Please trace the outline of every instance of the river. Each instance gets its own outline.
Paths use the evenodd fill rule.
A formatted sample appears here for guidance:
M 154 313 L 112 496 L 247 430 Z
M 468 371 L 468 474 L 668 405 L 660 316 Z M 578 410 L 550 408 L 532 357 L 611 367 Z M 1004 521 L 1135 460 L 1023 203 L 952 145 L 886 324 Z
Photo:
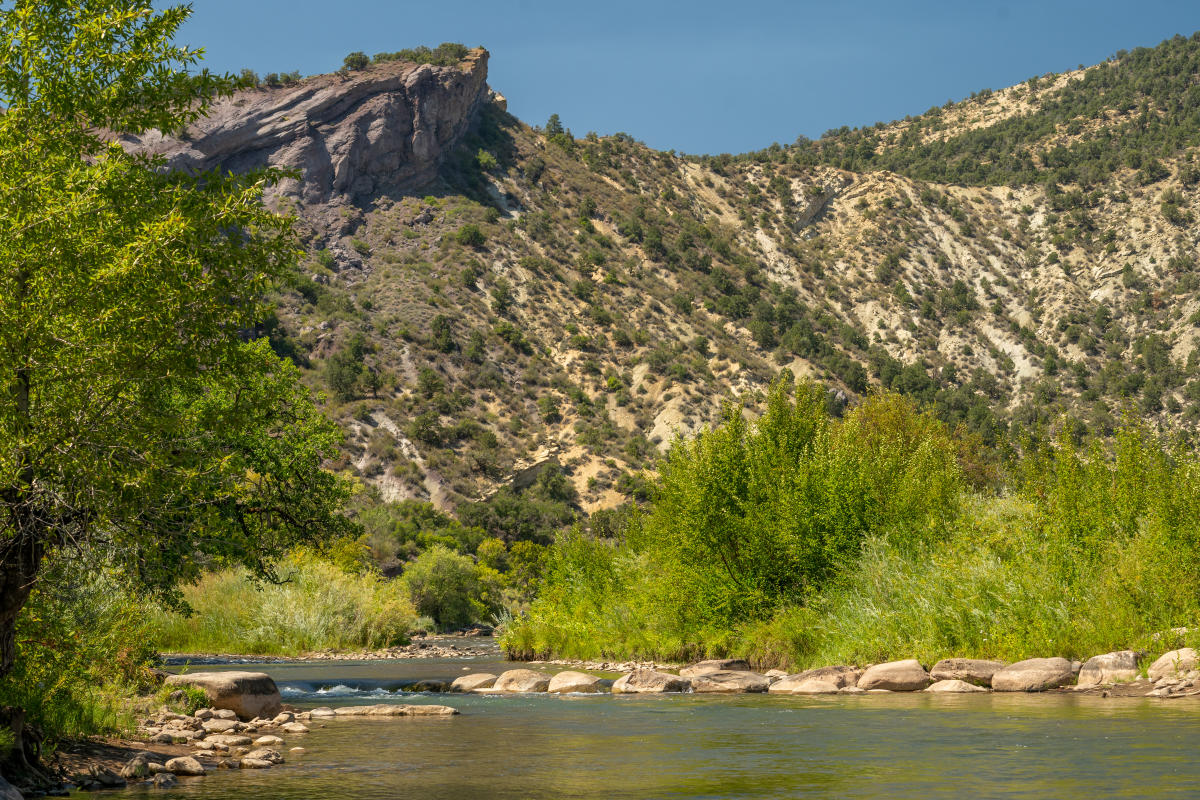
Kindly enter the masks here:
M 278 681 L 287 701 L 301 708 L 387 702 L 454 705 L 462 714 L 451 718 L 340 719 L 287 742 L 308 749 L 282 766 L 266 771 L 219 771 L 152 795 L 161 798 L 275 800 L 310 798 L 409 798 L 424 800 L 464 800 L 472 798 L 1093 798 L 1200 797 L 1200 759 L 1196 758 L 1200 713 L 1198 701 L 1046 695 L 947 695 L 903 694 L 819 697 L 748 695 L 583 696 L 414 694 L 394 688 L 411 679 L 450 679 L 468 672 L 496 672 L 522 665 L 481 656 L 465 660 L 446 659 L 234 665 L 225 668 L 265 670 Z

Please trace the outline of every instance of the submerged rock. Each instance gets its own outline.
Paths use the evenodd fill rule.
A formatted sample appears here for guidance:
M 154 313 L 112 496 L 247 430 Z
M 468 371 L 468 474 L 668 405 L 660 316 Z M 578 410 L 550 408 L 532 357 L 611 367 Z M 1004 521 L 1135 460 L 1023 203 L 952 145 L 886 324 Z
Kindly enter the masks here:
M 881 689 L 891 691 L 919 691 L 927 687 L 931 682 L 930 676 L 915 658 L 875 665 L 867 669 L 858 680 L 858 688 L 869 690 Z
M 1037 692 L 1069 685 L 1075 681 L 1075 672 L 1072 662 L 1060 657 L 1052 658 L 1036 658 L 1019 661 L 996 672 L 992 678 L 992 689 L 999 692 Z
M 943 679 L 935 682 L 924 689 L 925 692 L 934 693 L 987 693 L 988 689 L 966 681 L 958 679 Z

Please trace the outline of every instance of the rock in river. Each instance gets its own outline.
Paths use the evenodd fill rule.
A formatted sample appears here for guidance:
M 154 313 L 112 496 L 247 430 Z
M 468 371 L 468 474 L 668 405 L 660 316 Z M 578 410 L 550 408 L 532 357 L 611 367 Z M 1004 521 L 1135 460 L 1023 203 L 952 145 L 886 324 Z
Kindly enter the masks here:
M 740 659 L 716 659 L 696 662 L 679 670 L 680 677 L 690 678 L 694 676 L 710 672 L 725 671 L 741 671 L 748 672 L 751 668 L 747 661 Z
M 833 694 L 844 688 L 856 686 L 862 671 L 855 667 L 843 665 L 822 667 L 787 676 L 777 681 L 770 686 L 769 692 L 783 694 Z
M 607 691 L 613 682 L 582 672 L 568 670 L 555 674 L 551 679 L 547 688 L 548 693 L 595 693 Z
M 650 669 L 639 669 L 621 677 L 612 686 L 613 694 L 626 693 L 649 693 L 682 692 L 690 690 L 690 681 L 677 675 L 665 673 Z
M 987 693 L 988 689 L 960 679 L 946 679 L 937 681 L 927 687 L 924 691 L 931 693 Z
M 959 680 L 983 687 L 990 687 L 992 676 L 999 670 L 1005 667 L 1007 663 L 1000 661 L 959 658 L 949 658 L 938 661 L 930 671 L 930 676 L 934 681 Z
M 766 692 L 772 683 L 766 676 L 748 671 L 721 670 L 701 673 L 690 678 L 693 691 L 699 693 L 753 693 Z
M 165 765 L 168 770 L 175 775 L 180 776 L 202 776 L 206 774 L 206 770 L 198 760 L 190 756 L 184 756 L 168 760 Z
M 491 690 L 497 692 L 524 693 L 546 692 L 552 676 L 546 673 L 525 669 L 513 669 L 500 674 Z
M 281 709 L 281 696 L 273 679 L 265 673 L 231 671 L 227 672 L 199 672 L 168 676 L 164 683 L 168 686 L 192 686 L 204 690 L 215 709 L 227 709 L 243 719 L 275 716 Z
M 455 679 L 450 688 L 451 692 L 476 692 L 481 690 L 490 689 L 495 683 L 497 679 L 496 675 L 488 673 L 474 673 L 461 676 Z
M 930 676 L 916 659 L 908 659 L 875 665 L 867 669 L 858 680 L 858 688 L 866 690 L 881 689 L 891 691 L 921 691 L 931 683 Z
M 1068 685 L 1075 681 L 1075 673 L 1071 662 L 1064 658 L 1036 658 L 1019 661 L 996 672 L 992 678 L 992 690 L 1004 692 L 1036 692 Z

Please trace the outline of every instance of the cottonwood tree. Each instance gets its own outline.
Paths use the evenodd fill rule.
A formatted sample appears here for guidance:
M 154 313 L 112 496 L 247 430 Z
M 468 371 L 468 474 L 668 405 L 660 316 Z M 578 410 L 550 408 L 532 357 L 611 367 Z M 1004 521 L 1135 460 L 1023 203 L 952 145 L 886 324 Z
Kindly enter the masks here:
M 263 341 L 247 341 L 240 335 L 264 317 L 264 292 L 292 267 L 296 253 L 288 222 L 261 205 L 262 189 L 277 176 L 271 173 L 186 175 L 118 146 L 119 132 L 178 131 L 204 113 L 211 99 L 233 90 L 237 79 L 194 70 L 201 51 L 173 44 L 173 36 L 191 10 L 183 6 L 155 12 L 149 0 L 0 0 L 0 282 L 0 677 L 10 672 L 16 653 L 14 623 L 46 560 L 69 548 L 116 562 L 136 584 L 169 597 L 177 582 L 196 576 L 204 563 L 240 563 L 269 576 L 273 557 L 300 543 L 317 543 L 351 529 L 340 509 L 348 488 L 320 466 L 339 441 L 337 429 L 318 412 L 292 365 L 275 357 Z

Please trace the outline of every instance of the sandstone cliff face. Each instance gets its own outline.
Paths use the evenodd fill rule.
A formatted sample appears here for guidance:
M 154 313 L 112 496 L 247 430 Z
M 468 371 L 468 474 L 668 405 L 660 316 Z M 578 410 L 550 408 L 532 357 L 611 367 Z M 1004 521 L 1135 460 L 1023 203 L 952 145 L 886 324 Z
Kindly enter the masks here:
M 486 84 L 488 51 L 476 48 L 459 66 L 445 67 L 398 62 L 375 65 L 363 71 L 310 78 L 293 87 L 244 91 L 215 103 L 209 115 L 189 128 L 179 140 L 153 132 L 140 137 L 125 136 L 124 146 L 164 155 L 171 167 L 196 172 L 217 168 L 237 171 L 266 166 L 298 169 L 303 179 L 285 181 L 273 191 L 308 204 L 324 203 L 342 194 L 351 198 L 416 187 L 433 179 L 444 156 L 460 139 L 491 94 Z

